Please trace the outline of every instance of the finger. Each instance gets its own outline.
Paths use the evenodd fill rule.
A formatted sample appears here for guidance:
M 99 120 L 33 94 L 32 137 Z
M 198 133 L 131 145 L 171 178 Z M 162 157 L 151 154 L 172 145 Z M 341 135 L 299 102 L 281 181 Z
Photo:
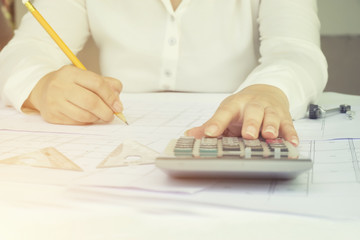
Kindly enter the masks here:
M 185 136 L 191 136 L 196 138 L 199 139 L 206 136 L 204 132 L 204 124 L 203 126 L 195 127 L 190 129 L 185 132 Z
M 113 110 L 96 94 L 88 90 L 77 85 L 72 88 L 72 91 L 68 91 L 65 95 L 65 99 L 69 102 L 76 106 L 80 109 L 84 110 L 94 115 L 98 118 L 106 122 L 110 122 L 113 118 Z M 87 117 L 84 115 L 86 114 L 80 113 L 79 118 Z M 73 110 L 71 114 L 76 114 Z M 66 115 L 70 117 L 69 114 Z
M 259 130 L 260 130 L 264 115 L 264 107 L 260 104 L 256 103 L 252 102 L 254 103 L 249 103 L 245 108 L 244 113 L 244 117 L 242 131 L 242 137 L 248 139 L 254 139 L 258 138 L 259 134 Z
M 299 139 L 292 120 L 290 116 L 285 119 L 286 120 L 281 121 L 280 128 L 280 134 L 283 138 L 291 143 L 295 146 L 298 146 L 299 142 Z
M 185 134 L 187 136 L 192 136 L 198 139 L 209 135 L 205 134 L 205 128 L 207 125 L 208 124 L 204 124 L 204 125 L 197 127 L 192 128 L 186 131 Z M 225 136 L 240 136 L 241 132 L 241 123 L 237 124 L 232 124 L 225 130 L 221 133 Z
M 122 90 L 122 83 L 118 80 L 114 78 L 106 77 L 105 76 L 105 81 L 107 81 L 117 94 L 117 98 L 113 104 L 112 103 L 112 108 L 115 113 L 117 113 L 122 112 L 124 108 L 121 101 L 120 102 L 119 96 Z
M 119 95 L 121 92 L 123 87 L 121 82 L 117 79 L 109 77 L 104 77 L 104 80 L 109 83 L 113 90 L 117 92 Z
M 80 109 L 72 104 L 67 102 L 66 106 L 64 108 L 63 104 L 57 109 L 51 109 L 51 112 L 41 112 L 41 114 L 45 121 L 46 121 L 53 124 L 74 125 L 81 125 L 90 124 L 95 122 L 99 120 L 99 119 L 90 113 L 81 109 Z
M 266 107 L 265 110 L 263 122 L 262 127 L 262 137 L 264 137 L 266 139 L 272 139 L 278 137 L 279 133 L 280 120 L 279 115 L 272 107 Z
M 122 105 L 119 99 L 118 91 L 114 91 L 113 87 L 114 85 L 109 84 L 109 81 L 92 72 L 86 72 L 86 77 L 78 78 L 76 78 L 75 83 L 82 87 L 87 89 L 91 91 L 97 95 L 110 107 L 111 107 L 114 112 L 122 112 Z M 116 85 L 114 80 L 112 83 Z
M 113 104 L 112 103 L 112 108 L 114 112 L 118 113 L 123 111 L 123 107 L 122 103 L 119 99 L 119 96 L 122 90 L 122 83 L 117 79 L 109 77 L 104 77 L 104 80 L 107 81 L 116 93 L 118 100 L 117 98 Z
M 79 124 L 92 124 L 102 119 L 90 112 L 75 105 L 70 102 L 66 101 L 61 108 L 61 113 L 64 117 L 64 120 L 68 119 Z
M 42 115 L 42 116 L 44 119 L 46 121 L 53 124 L 70 125 L 82 125 L 93 124 L 90 122 L 83 122 L 77 121 L 61 113 L 58 113 L 56 117 L 54 116 L 51 118 L 46 117 Z
M 229 103 L 227 104 L 221 105 L 214 114 L 203 126 L 205 135 L 211 137 L 215 137 L 221 135 L 225 130 L 234 118 L 238 115 L 238 111 L 235 105 Z

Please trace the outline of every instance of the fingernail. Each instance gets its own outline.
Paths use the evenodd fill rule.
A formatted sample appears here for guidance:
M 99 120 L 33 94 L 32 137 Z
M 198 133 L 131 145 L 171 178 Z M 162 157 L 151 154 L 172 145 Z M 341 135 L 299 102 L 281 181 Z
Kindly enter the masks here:
M 276 129 L 272 126 L 268 126 L 265 130 L 264 132 L 267 133 L 269 133 L 275 136 L 276 136 Z
M 256 138 L 257 134 L 257 132 L 255 128 L 256 127 L 251 126 L 247 127 L 245 134 L 251 136 L 252 138 Z
M 205 134 L 208 136 L 213 137 L 211 136 L 216 136 L 217 131 L 218 133 L 219 128 L 215 125 L 211 125 L 205 129 Z
M 292 137 L 290 141 L 293 145 L 298 146 L 299 142 L 298 138 L 296 137 Z
M 117 100 L 116 102 L 115 100 L 115 102 L 112 107 L 114 108 L 112 109 L 116 112 L 122 112 L 123 108 L 121 103 Z

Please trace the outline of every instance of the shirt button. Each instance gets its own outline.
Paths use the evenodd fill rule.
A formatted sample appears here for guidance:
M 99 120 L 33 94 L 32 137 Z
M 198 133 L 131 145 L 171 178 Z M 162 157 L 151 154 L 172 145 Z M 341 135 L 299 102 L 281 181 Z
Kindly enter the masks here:
M 172 46 L 176 45 L 177 41 L 178 40 L 174 37 L 170 37 L 172 38 L 169 38 L 168 42 L 170 46 Z
M 172 76 L 172 72 L 169 70 L 165 70 L 165 72 L 164 73 L 166 77 L 171 77 Z

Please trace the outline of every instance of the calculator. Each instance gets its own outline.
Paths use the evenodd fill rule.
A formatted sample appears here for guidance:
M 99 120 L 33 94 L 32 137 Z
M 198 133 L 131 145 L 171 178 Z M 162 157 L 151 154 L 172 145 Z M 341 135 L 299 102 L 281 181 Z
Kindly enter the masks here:
M 300 157 L 297 148 L 287 141 L 282 138 L 270 139 L 261 139 L 249 140 L 238 137 L 219 137 L 215 138 L 209 137 L 198 139 L 191 137 L 184 136 L 179 138 L 171 140 L 163 153 L 158 156 L 155 161 L 156 166 L 172 177 L 183 178 L 213 177 L 226 178 L 272 178 L 287 179 L 294 178 L 300 174 L 311 169 L 313 164 L 311 158 L 304 158 Z

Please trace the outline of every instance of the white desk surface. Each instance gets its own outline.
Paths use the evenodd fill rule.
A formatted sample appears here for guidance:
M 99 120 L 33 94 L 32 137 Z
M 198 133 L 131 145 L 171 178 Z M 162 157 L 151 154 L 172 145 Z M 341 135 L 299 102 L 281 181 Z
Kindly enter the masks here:
M 48 174 L 45 169 L 13 167 L 0 167 L 0 222 L 0 240 L 25 239 L 29 240 L 56 239 L 161 239 L 265 239 L 269 240 L 294 239 L 350 239 L 360 239 L 360 204 L 359 178 L 352 183 L 338 184 L 337 188 L 318 188 L 313 199 L 304 198 L 303 203 L 298 196 L 291 195 L 282 196 L 269 194 L 263 191 L 263 182 L 249 181 L 242 185 L 243 205 L 234 203 L 239 199 L 239 195 L 233 199 L 231 193 L 240 190 L 239 185 L 224 181 L 219 183 L 224 186 L 217 195 L 206 195 L 207 191 L 199 186 L 220 184 L 217 182 L 207 182 L 174 183 L 161 187 L 153 186 L 156 182 L 137 182 L 130 185 L 119 183 L 121 187 L 107 186 L 92 186 L 73 184 L 71 174 L 54 172 L 46 176 L 41 176 L 49 182 L 33 181 L 43 174 Z M 80 152 L 60 144 L 63 139 L 69 139 L 77 136 L 86 136 L 89 140 L 99 129 L 68 127 L 43 124 L 37 116 L 22 116 L 7 108 L 1 110 L 3 117 L 10 116 L 17 121 L 24 121 L 23 126 L 0 124 L 0 134 L 6 137 L 9 144 L 0 141 L 1 159 L 16 150 L 23 154 L 37 147 L 29 135 L 41 136 L 57 143 L 56 147 L 62 151 L 68 150 L 72 160 Z M 360 96 L 351 96 L 333 93 L 325 93 L 318 103 L 327 106 L 335 106 L 343 103 L 360 105 Z M 136 135 L 137 132 L 121 130 L 158 151 L 166 141 L 151 142 Z M 125 167 L 122 171 L 124 181 L 133 180 L 131 167 Z M 44 127 L 44 132 L 30 131 L 24 122 Z M 16 137 L 27 137 L 26 146 L 22 144 L 23 152 L 16 144 Z M 166 126 L 167 131 L 175 135 L 179 134 L 178 128 Z M 79 157 L 78 165 L 84 168 L 93 168 Z M 275 191 L 273 186 L 285 188 L 290 185 L 275 185 L 271 182 L 268 190 Z M 100 127 L 104 136 L 96 136 L 95 141 L 104 137 L 107 130 L 106 126 Z M 127 116 L 135 122 L 135 112 L 128 111 Z M 108 145 L 115 146 L 115 138 L 109 138 Z M 318 207 L 324 210 L 311 214 L 310 210 Z M 14 173 L 24 174 L 22 179 L 10 175 Z M 49 137 L 48 132 L 57 135 L 56 141 Z M 195 199 L 197 195 L 215 199 Z M 351 154 L 360 154 L 355 146 Z M 121 141 L 127 138 L 120 135 L 120 130 L 118 137 Z M 154 174 L 153 170 L 143 171 L 147 174 Z M 150 135 L 149 129 L 144 127 L 143 131 Z M 88 179 L 86 171 L 81 179 Z M 174 186 L 174 192 L 169 191 L 169 186 Z M 350 139 L 351 143 L 358 144 L 357 140 Z M 177 126 L 176 120 L 172 119 L 173 126 Z M 291 188 L 281 193 L 291 193 Z M 142 124 L 150 124 L 152 120 L 148 120 Z M 325 213 L 329 209 L 335 214 Z M 267 202 L 272 197 L 271 205 Z M 77 141 L 84 141 L 79 137 Z M 342 185 L 349 188 L 342 189 Z M 80 144 L 75 141 L 71 144 Z M 351 194 L 350 189 L 355 189 Z

